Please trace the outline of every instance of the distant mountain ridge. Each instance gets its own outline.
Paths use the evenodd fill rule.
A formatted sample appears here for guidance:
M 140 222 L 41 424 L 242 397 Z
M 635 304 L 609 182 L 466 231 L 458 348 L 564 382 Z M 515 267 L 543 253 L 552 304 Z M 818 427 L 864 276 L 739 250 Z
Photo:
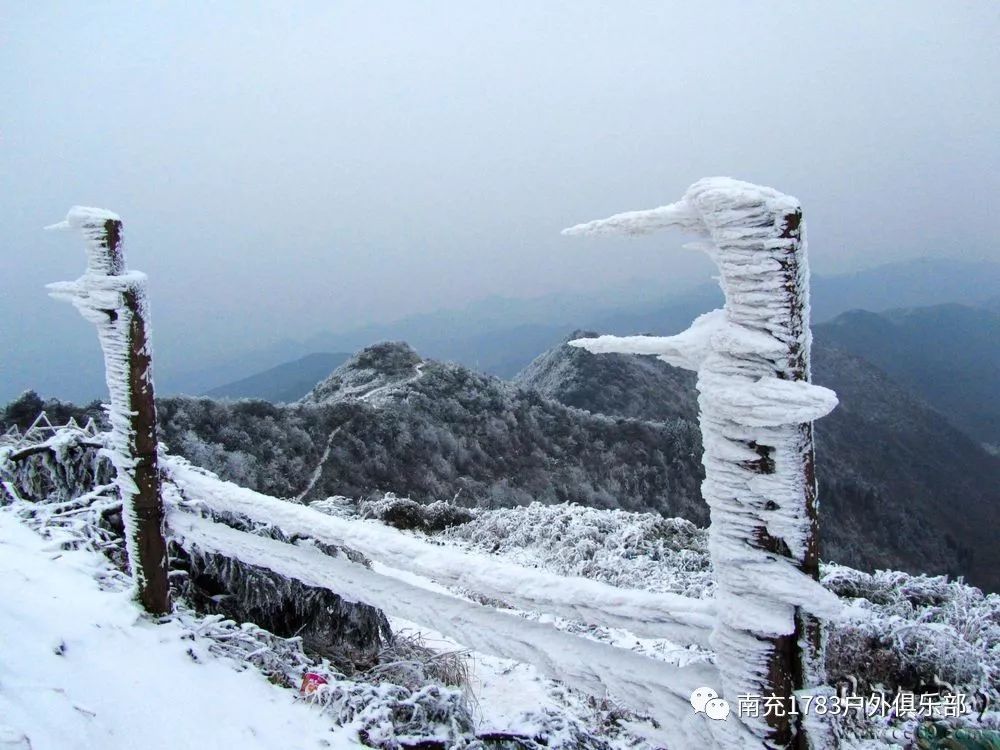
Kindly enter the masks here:
M 293 361 L 281 364 L 251 376 L 209 390 L 204 395 L 219 398 L 259 398 L 275 403 L 285 403 L 298 400 L 318 382 L 349 358 L 350 354 L 321 352 L 307 355 Z
M 854 309 L 813 327 L 815 340 L 821 345 L 832 345 L 872 362 L 940 411 L 955 425 L 987 446 L 1000 446 L 1000 364 L 1000 312 L 989 308 L 955 304 L 890 310 L 879 313 Z M 348 355 L 316 355 L 330 358 L 326 361 L 309 356 L 207 393 L 217 397 L 250 397 L 286 403 L 303 397 Z M 529 328 L 524 332 L 515 328 L 517 344 L 505 352 L 505 370 L 521 363 L 530 349 L 530 358 L 524 366 L 531 366 L 539 352 L 551 348 L 549 340 L 561 327 Z M 624 314 L 608 328 L 585 332 L 566 327 L 555 343 L 581 335 L 613 332 L 624 333 L 654 329 L 648 316 L 630 317 Z M 599 394 L 582 395 L 580 402 L 569 392 L 574 386 L 572 382 L 561 383 L 560 400 L 569 405 L 592 404 Z M 693 308 L 679 306 L 670 312 L 669 321 L 693 314 Z M 655 368 L 658 378 L 666 377 L 655 359 L 650 359 L 645 366 Z M 664 395 L 664 408 L 679 408 L 668 393 Z M 471 367 L 482 372 L 482 362 L 478 360 Z M 637 413 L 621 412 L 623 416 L 636 417 Z M 455 342 L 458 347 L 471 342 Z M 586 379 L 578 387 L 586 388 Z
M 716 284 L 708 282 L 684 290 L 632 293 L 627 290 L 599 295 L 554 294 L 534 299 L 488 298 L 459 309 L 412 316 L 392 323 L 366 326 L 340 333 L 322 332 L 300 341 L 285 340 L 213 367 L 157 379 L 162 393 L 202 393 L 238 378 L 311 353 L 355 351 L 380 341 L 405 340 L 426 356 L 462 364 L 480 371 L 510 379 L 539 353 L 555 345 L 574 330 L 585 329 L 624 335 L 642 331 L 667 335 L 681 331 L 698 315 L 722 305 L 721 293 Z M 962 261 L 953 259 L 919 258 L 845 274 L 812 276 L 813 323 L 825 321 L 856 307 L 877 312 L 889 309 L 948 303 L 987 304 L 1000 286 L 1000 263 Z
M 834 346 L 862 357 L 876 365 L 902 384 L 919 394 L 957 426 L 984 443 L 1000 447 L 1000 313 L 989 308 L 953 304 L 892 310 L 881 313 L 855 310 L 844 313 L 830 321 L 814 327 L 814 337 L 817 342 Z

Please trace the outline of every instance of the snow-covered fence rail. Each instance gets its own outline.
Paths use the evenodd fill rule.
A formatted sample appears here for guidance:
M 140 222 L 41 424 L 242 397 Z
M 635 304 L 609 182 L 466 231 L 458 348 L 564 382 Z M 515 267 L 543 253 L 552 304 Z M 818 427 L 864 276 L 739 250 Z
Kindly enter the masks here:
M 439 545 L 373 521 L 340 518 L 229 483 L 180 459 L 167 456 L 163 462 L 167 483 L 168 521 L 174 539 L 187 549 L 229 556 L 314 587 L 327 588 L 348 601 L 366 603 L 439 632 L 470 649 L 531 664 L 543 673 L 602 699 L 610 695 L 629 708 L 656 718 L 666 739 L 683 748 L 697 735 L 707 748 L 714 741 L 706 731 L 705 717 L 691 712 L 690 697 L 695 688 L 720 684 L 717 668 L 702 661 L 681 667 L 496 609 L 410 582 L 414 575 L 534 613 L 557 616 L 592 625 L 623 629 L 635 635 L 668 639 L 683 645 L 707 645 L 716 614 L 714 602 L 673 595 L 618 588 L 587 579 L 563 576 L 502 561 L 496 557 Z M 373 570 L 343 556 L 330 557 L 313 545 L 294 545 L 237 530 L 197 514 L 200 510 L 210 516 L 235 517 L 280 529 L 285 535 L 300 536 L 333 548 L 349 548 L 406 575 L 399 577 Z M 740 723 L 734 720 L 718 730 L 725 739 L 723 746 L 741 746 L 753 740 Z
M 431 579 L 441 584 L 467 590 L 526 611 L 542 612 L 592 625 L 624 629 L 640 637 L 665 638 L 684 645 L 693 644 L 707 648 L 709 634 L 715 622 L 715 602 L 677 595 L 619 588 L 586 578 L 571 578 L 511 563 L 493 556 L 430 543 L 380 523 L 328 516 L 308 507 L 271 497 L 221 480 L 175 457 L 166 457 L 163 467 L 170 481 L 183 495 L 211 512 L 235 514 L 256 522 L 279 527 L 285 534 L 299 534 L 329 545 L 352 547 L 377 562 Z
M 717 671 L 708 664 L 698 663 L 680 667 L 627 650 L 559 630 L 552 626 L 434 591 L 369 569 L 342 556 L 331 557 L 313 546 L 289 544 L 237 530 L 193 514 L 171 509 L 168 516 L 173 537 L 186 549 L 235 557 L 247 565 L 263 568 L 313 587 L 330 589 L 349 602 L 367 603 L 391 615 L 417 622 L 473 650 L 534 665 L 541 673 L 603 699 L 610 693 L 625 706 L 658 719 L 666 738 L 684 747 L 685 732 L 680 729 L 686 718 L 693 716 L 689 700 L 694 689 L 717 682 Z
M 166 543 L 163 531 L 164 517 L 157 457 L 158 444 L 144 273 L 127 270 L 123 248 L 122 223 L 117 215 L 104 209 L 72 207 L 64 221 L 49 228 L 79 230 L 85 239 L 88 262 L 85 274 L 75 281 L 49 284 L 51 295 L 72 302 L 86 319 L 95 324 L 104 355 L 106 379 L 110 394 L 109 416 L 112 428 L 109 455 L 116 469 L 116 481 L 122 500 L 126 547 L 138 598 L 149 613 L 162 614 L 170 610 Z
M 827 414 L 838 403 L 832 391 L 810 384 L 809 275 L 802 210 L 797 200 L 771 189 L 726 178 L 710 178 L 694 183 L 680 201 L 651 210 L 630 212 L 566 229 L 567 234 L 644 234 L 675 226 L 709 240 L 699 244 L 718 266 L 726 307 L 699 317 L 687 331 L 672 337 L 607 336 L 570 342 L 591 351 L 657 355 L 669 364 L 696 371 L 706 476 L 701 489 L 711 511 L 709 538 L 719 615 L 712 637 L 726 695 L 776 695 L 788 705 L 797 690 L 820 687 L 825 681 L 819 617 L 835 615 L 840 602 L 818 583 L 818 529 L 812 421 Z M 766 747 L 816 748 L 828 743 L 821 728 L 809 726 L 800 714 L 768 712 L 761 718 L 747 718 L 746 724 Z

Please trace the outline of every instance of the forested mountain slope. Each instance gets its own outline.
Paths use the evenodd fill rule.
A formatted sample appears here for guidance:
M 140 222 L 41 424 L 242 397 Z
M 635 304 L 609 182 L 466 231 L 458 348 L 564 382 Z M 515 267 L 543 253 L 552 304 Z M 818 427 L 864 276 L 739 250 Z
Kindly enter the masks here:
M 834 412 L 816 423 L 817 464 L 821 504 L 823 558 L 866 569 L 890 567 L 912 571 L 963 574 L 976 584 L 994 590 L 1000 587 L 1000 553 L 994 541 L 1000 509 L 1000 461 L 947 421 L 942 415 L 868 362 L 839 350 L 817 346 L 814 351 L 814 379 L 837 392 L 841 403 Z M 544 395 L 596 412 L 661 419 L 691 419 L 697 409 L 694 376 L 651 358 L 607 354 L 599 356 L 563 345 L 540 356 L 515 379 L 520 385 L 539 389 Z
M 847 312 L 828 322 L 814 327 L 815 340 L 820 344 L 835 346 L 869 360 L 902 384 L 919 394 L 955 424 L 972 436 L 985 443 L 1000 446 L 1000 345 L 1000 312 L 988 308 L 953 304 L 901 309 L 878 313 L 856 310 Z
M 697 427 L 687 419 L 655 422 L 587 414 L 539 394 L 456 365 L 423 360 L 405 344 L 380 344 L 362 351 L 333 373 L 300 403 L 281 407 L 260 401 L 227 403 L 183 397 L 160 400 L 161 439 L 173 451 L 240 484 L 280 496 L 313 499 L 337 494 L 355 496 L 381 491 L 404 493 L 423 501 L 455 498 L 468 505 L 492 506 L 573 501 L 597 507 L 652 511 L 706 523 L 709 516 L 698 492 L 702 474 Z
M 696 422 L 699 416 L 695 388 L 695 374 L 669 365 L 654 357 L 613 354 L 595 356 L 582 349 L 566 346 L 558 346 L 538 357 L 513 379 L 516 384 L 537 390 L 547 396 L 570 406 L 601 414 L 656 421 L 680 419 Z M 594 332 L 576 331 L 568 339 L 597 336 Z
M 865 360 L 835 349 L 818 347 L 814 355 L 815 381 L 834 389 L 842 402 L 830 415 L 816 423 L 818 467 L 827 556 L 844 564 L 927 572 L 964 573 L 972 583 L 992 591 L 1000 590 L 1000 545 L 996 544 L 1000 515 L 1000 459 L 986 452 L 976 441 L 954 427 L 941 414 Z

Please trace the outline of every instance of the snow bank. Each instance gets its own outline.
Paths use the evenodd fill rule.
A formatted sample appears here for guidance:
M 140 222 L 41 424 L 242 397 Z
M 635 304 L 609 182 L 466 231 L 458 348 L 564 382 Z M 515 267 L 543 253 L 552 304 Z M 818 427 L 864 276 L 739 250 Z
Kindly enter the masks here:
M 87 749 L 131 750 L 139 744 L 146 750 L 175 750 L 193 747 L 262 749 L 285 748 L 360 747 L 347 733 L 333 729 L 330 721 L 254 671 L 237 672 L 224 660 L 203 657 L 196 662 L 189 653 L 192 645 L 186 630 L 176 623 L 154 624 L 145 618 L 126 592 L 101 591 L 93 578 L 99 559 L 85 551 L 68 551 L 39 537 L 16 520 L 8 510 L 0 510 L 0 601 L 0 663 L 4 679 L 0 680 L 0 734 L 10 747 L 37 750 Z

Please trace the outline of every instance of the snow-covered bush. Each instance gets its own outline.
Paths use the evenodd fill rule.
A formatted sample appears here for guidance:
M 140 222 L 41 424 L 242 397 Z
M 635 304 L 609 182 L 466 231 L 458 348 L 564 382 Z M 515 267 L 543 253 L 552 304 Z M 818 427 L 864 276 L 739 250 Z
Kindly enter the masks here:
M 418 530 L 430 533 L 439 532 L 451 527 L 470 522 L 475 516 L 472 510 L 443 501 L 437 501 L 427 504 L 422 504 L 408 498 L 399 498 L 393 493 L 387 493 L 383 496 L 364 500 L 358 505 L 358 515 L 362 518 L 373 518 L 393 527 L 405 530 Z
M 460 650 L 436 651 L 428 646 L 420 633 L 404 630 L 393 633 L 390 639 L 378 652 L 376 664 L 358 675 L 369 682 L 380 684 L 386 682 L 416 690 L 428 684 L 437 684 L 462 688 L 469 688 L 471 678 L 467 652 Z
M 102 451 L 105 446 L 105 435 L 93 436 L 81 430 L 61 430 L 43 440 L 0 445 L 0 477 L 10 482 L 25 499 L 32 501 L 62 502 L 75 500 L 99 487 L 114 484 L 114 470 L 109 459 Z
M 359 739 L 366 745 L 384 750 L 398 750 L 404 747 L 461 747 L 467 744 L 472 735 L 472 718 L 466 707 L 462 693 L 435 685 L 428 685 L 415 692 L 389 683 L 374 685 L 369 683 L 337 680 L 322 686 L 308 697 L 310 701 L 319 705 L 338 718 L 338 723 L 354 726 L 357 730 Z
M 81 429 L 66 429 L 33 441 L 5 441 L 0 447 L 0 505 L 14 505 L 18 515 L 43 534 L 70 548 L 83 548 L 101 553 L 110 560 L 118 574 L 123 576 L 128 567 L 121 513 L 121 500 L 114 481 L 114 469 L 104 452 L 105 434 L 93 435 Z
M 825 565 L 823 571 L 822 584 L 849 603 L 847 620 L 830 626 L 826 668 L 832 681 L 857 680 L 859 693 L 880 685 L 890 691 L 939 692 L 942 682 L 969 696 L 985 691 L 994 705 L 1000 702 L 1000 597 L 942 576 L 916 576 L 894 571 L 881 571 L 871 574 L 836 565 Z
M 527 507 L 481 511 L 468 523 L 448 529 L 444 535 L 491 553 L 501 554 L 524 564 L 541 567 L 560 574 L 586 577 L 624 588 L 634 588 L 700 597 L 712 592 L 712 579 L 706 544 L 706 531 L 683 519 L 615 510 L 599 510 L 571 504 L 545 505 L 533 503 Z

